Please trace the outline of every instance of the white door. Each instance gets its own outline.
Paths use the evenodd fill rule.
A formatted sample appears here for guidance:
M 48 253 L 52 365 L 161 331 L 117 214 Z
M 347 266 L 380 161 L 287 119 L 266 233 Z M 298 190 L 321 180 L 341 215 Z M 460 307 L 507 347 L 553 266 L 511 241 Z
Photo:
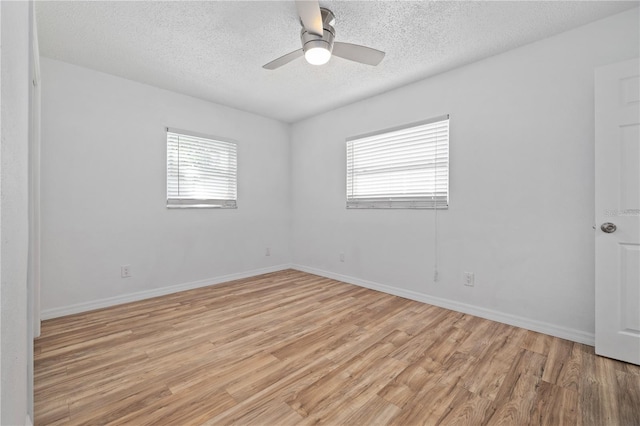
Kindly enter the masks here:
M 596 305 L 596 354 L 640 365 L 640 59 L 635 59 L 596 69 L 595 77 L 595 205 L 596 233 L 595 237 Z

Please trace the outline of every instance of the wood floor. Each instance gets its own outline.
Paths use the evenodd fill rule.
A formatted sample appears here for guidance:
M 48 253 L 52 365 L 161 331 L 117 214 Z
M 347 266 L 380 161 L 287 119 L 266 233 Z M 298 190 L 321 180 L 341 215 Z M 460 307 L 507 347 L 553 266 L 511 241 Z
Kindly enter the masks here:
M 44 322 L 35 346 L 35 420 L 37 425 L 70 424 L 192 425 L 254 424 L 259 425 L 325 424 L 378 425 L 459 424 L 640 425 L 640 367 L 596 356 L 591 347 L 296 271 L 285 271 Z

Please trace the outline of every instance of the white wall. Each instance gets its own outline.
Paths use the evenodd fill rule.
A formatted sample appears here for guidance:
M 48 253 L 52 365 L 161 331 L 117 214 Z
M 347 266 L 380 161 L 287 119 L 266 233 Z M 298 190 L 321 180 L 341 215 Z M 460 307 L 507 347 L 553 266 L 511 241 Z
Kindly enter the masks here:
M 292 251 L 294 264 L 326 275 L 390 286 L 396 292 L 427 300 L 433 297 L 447 305 L 525 325 L 537 324 L 541 330 L 584 341 L 593 340 L 594 322 L 594 153 L 593 72 L 597 66 L 639 56 L 638 8 L 624 13 L 292 125 Z M 421 210 L 345 210 L 345 138 L 450 113 L 450 209 L 439 212 L 440 280 L 433 283 L 434 241 L 434 211 Z M 473 288 L 462 286 L 462 271 L 476 272 L 476 284 Z M 339 262 L 338 252 L 345 252 L 345 263 Z
M 32 4 L 25 2 L 0 2 L 0 100 L 1 104 L 0 121 L 0 273 L 0 365 L 1 369 L 0 396 L 0 425 L 24 424 L 29 408 L 29 394 L 32 390 L 28 382 L 27 365 L 30 358 L 28 341 L 30 337 L 28 332 L 31 320 L 27 312 L 27 259 L 28 237 L 28 164 L 30 57 L 29 43 L 30 27 L 29 12 Z
M 41 61 L 42 77 L 42 286 L 41 301 L 44 317 L 85 310 L 100 301 L 117 302 L 116 298 L 139 292 L 151 292 L 170 286 L 278 267 L 290 261 L 289 126 L 276 121 L 43 57 Z M 238 144 L 238 209 L 166 209 L 166 126 L 237 140 Z M 132 278 L 120 278 L 120 265 L 131 265 Z M 265 257 L 265 247 L 271 247 L 271 257 Z
M 300 268 L 548 332 L 591 343 L 594 329 L 593 218 L 593 68 L 638 55 L 638 8 L 630 11 L 289 126 L 261 117 L 49 59 L 43 58 L 42 223 L 42 309 L 45 318 L 126 300 L 131 294 L 148 295 L 176 285 L 278 268 L 290 262 Z M 345 210 L 344 141 L 347 137 L 444 114 L 451 114 L 451 202 L 449 210 L 440 212 L 439 282 L 433 282 L 434 240 L 434 212 L 426 210 Z M 165 206 L 165 125 L 239 140 L 239 210 L 167 210 Z M 462 271 L 476 272 L 476 287 L 462 285 Z M 130 263 L 134 277 L 121 280 L 119 268 Z M 264 257 L 264 247 L 271 247 L 272 257 Z M 339 252 L 346 253 L 346 262 L 339 262 Z

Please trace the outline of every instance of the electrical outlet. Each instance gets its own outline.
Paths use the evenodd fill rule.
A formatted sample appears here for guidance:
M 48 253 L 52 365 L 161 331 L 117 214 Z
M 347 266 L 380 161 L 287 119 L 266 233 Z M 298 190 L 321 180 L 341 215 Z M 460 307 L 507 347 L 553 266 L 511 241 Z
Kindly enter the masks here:
M 265 250 L 265 256 L 270 256 L 271 254 L 270 248 L 268 246 Z
M 122 265 L 121 268 L 121 278 L 126 278 L 131 277 L 131 266 L 129 265 Z
M 343 253 L 339 253 L 339 258 L 340 262 L 345 262 L 345 254 Z
M 475 282 L 475 277 L 473 272 L 464 272 L 463 275 L 463 282 L 465 286 L 468 286 L 473 287 Z

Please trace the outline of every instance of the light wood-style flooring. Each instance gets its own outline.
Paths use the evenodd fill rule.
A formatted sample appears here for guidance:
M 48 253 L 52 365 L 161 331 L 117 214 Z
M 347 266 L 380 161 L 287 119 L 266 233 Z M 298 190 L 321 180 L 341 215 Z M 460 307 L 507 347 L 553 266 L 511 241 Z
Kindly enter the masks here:
M 35 345 L 35 421 L 37 425 L 71 424 L 190 425 L 283 425 L 305 424 L 351 425 L 487 424 L 606 425 L 640 425 L 640 367 L 596 356 L 591 347 L 297 271 L 289 270 L 71 316 L 45 321 Z

